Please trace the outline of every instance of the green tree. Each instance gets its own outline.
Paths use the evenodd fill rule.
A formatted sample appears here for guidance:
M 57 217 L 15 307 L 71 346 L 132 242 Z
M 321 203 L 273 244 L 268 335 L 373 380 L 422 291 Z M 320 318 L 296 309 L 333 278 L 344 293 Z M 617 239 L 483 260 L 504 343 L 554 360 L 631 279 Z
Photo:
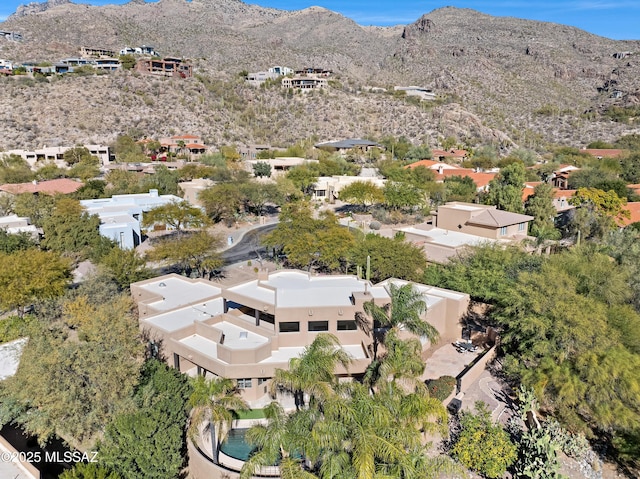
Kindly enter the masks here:
M 25 159 L 15 154 L 5 155 L 0 158 L 0 184 L 6 184 L 23 183 L 33 181 L 34 175 Z
M 171 170 L 163 165 L 158 166 L 160 167 L 156 167 L 154 174 L 145 176 L 145 177 L 141 183 L 141 188 L 145 191 L 152 189 L 157 189 L 160 194 L 169 194 L 176 195 L 178 192 L 178 182 L 180 174 L 180 170 Z
M 383 189 L 385 205 L 394 210 L 407 209 L 413 209 L 413 208 L 424 205 L 424 197 L 419 188 L 409 183 L 393 181 L 387 181 Z
M 22 315 L 25 307 L 40 299 L 54 298 L 63 294 L 71 279 L 70 265 L 69 261 L 61 257 L 57 253 L 41 251 L 37 249 L 30 249 L 26 250 L 18 250 L 9 254 L 0 254 L 0 306 L 5 310 L 18 309 L 19 314 Z
M 383 190 L 373 183 L 366 181 L 355 181 L 341 190 L 339 194 L 340 200 L 349 203 L 356 203 L 361 206 L 362 209 L 366 211 L 371 205 L 383 202 L 384 198 Z
M 477 402 L 475 406 L 476 413 L 461 412 L 461 430 L 453 445 L 451 452 L 452 456 L 470 469 L 478 472 L 489 478 L 502 477 L 508 468 L 515 460 L 517 456 L 517 446 L 511 441 L 507 432 L 503 430 L 501 426 L 493 423 L 485 403 Z
M 621 198 L 613 191 L 607 192 L 593 188 L 581 188 L 576 191 L 574 196 L 570 198 L 569 203 L 578 207 L 576 212 L 569 226 L 569 232 L 575 234 L 579 230 L 584 238 L 596 237 L 600 238 L 608 231 L 616 227 L 617 223 L 630 216 L 629 211 L 623 207 L 626 205 L 626 199 Z
M 144 192 L 144 188 L 142 188 L 139 178 L 136 172 L 116 169 L 109 171 L 105 176 L 105 180 L 107 183 L 107 188 L 104 195 L 107 197 L 118 194 L 132 194 Z
M 499 209 L 519 213 L 523 212 L 522 194 L 524 187 L 526 173 L 522 163 L 517 162 L 502 168 L 500 172 L 489 184 L 489 192 L 486 198 L 485 204 L 495 205 Z
M 369 257 L 370 271 L 370 278 L 374 283 L 390 278 L 395 278 L 412 281 L 416 281 L 420 279 L 427 266 L 427 261 L 422 249 L 406 242 L 401 235 L 397 235 L 393 239 L 370 233 L 361 240 L 356 242 L 349 257 L 350 263 L 365 269 Z
M 31 234 L 24 232 L 13 234 L 15 233 L 8 233 L 5 229 L 0 229 L 0 253 L 9 254 L 19 251 L 23 251 L 37 246 L 35 241 Z
M 477 195 L 477 186 L 471 177 L 449 176 L 444 178 L 445 193 L 446 201 L 453 201 L 472 202 Z
M 23 352 L 21 366 L 15 376 L 4 381 L 0 394 L 0 416 L 22 425 L 28 433 L 38 437 L 39 441 L 44 444 L 51 435 L 56 433 L 64 437 L 74 447 L 91 446 L 108 421 L 129 405 L 129 399 L 137 382 L 143 346 L 139 339 L 138 320 L 131 315 L 133 308 L 130 298 L 123 296 L 115 296 L 106 303 L 82 310 L 73 310 L 79 326 L 72 339 L 68 339 L 69 331 L 58 324 L 52 325 L 38 321 Z M 43 381 L 42 378 L 56 378 L 56 381 Z M 7 407 L 11 408 L 10 414 L 5 415 Z
M 141 478 L 160 479 L 178 477 L 185 463 L 186 436 L 185 432 L 188 415 L 188 400 L 192 390 L 187 377 L 157 360 L 149 360 L 144 364 L 134 398 L 135 410 L 120 413 L 107 425 L 104 440 L 99 449 L 102 462 L 119 473 L 125 479 Z
M 116 139 L 115 143 L 113 147 L 118 162 L 125 163 L 145 162 L 146 157 L 143 152 L 142 146 L 138 143 L 129 135 L 119 135 Z
M 148 254 L 148 259 L 152 261 L 161 261 L 166 263 L 178 265 L 186 276 L 190 276 L 194 270 L 199 277 L 211 276 L 215 270 L 219 269 L 223 263 L 218 252 L 221 245 L 221 240 L 218 236 L 212 235 L 205 231 L 197 231 L 158 240 L 153 244 L 153 248 Z
M 218 463 L 218 453 L 220 446 L 231 428 L 233 420 L 237 418 L 239 413 L 249 409 L 248 405 L 239 395 L 239 390 L 233 380 L 218 377 L 207 380 L 204 376 L 198 376 L 193 382 L 193 390 L 188 402 L 191 409 L 191 416 L 189 430 L 192 437 L 198 435 L 202 424 L 205 423 L 204 432 L 210 432 L 214 461 Z
M 553 189 L 550 184 L 545 183 L 541 183 L 534 188 L 534 194 L 527 199 L 525 206 L 525 213 L 535 218 L 530 226 L 530 234 L 542 240 L 549 239 L 559 239 L 560 233 L 555 227 L 554 221 L 557 211 L 553 203 Z
M 90 152 L 86 147 L 82 146 L 78 146 L 68 149 L 63 155 L 64 160 L 68 166 L 72 166 L 82 162 L 90 162 L 92 156 Z
M 228 226 L 233 225 L 241 210 L 244 198 L 237 183 L 220 183 L 199 193 L 198 198 L 203 205 L 207 215 L 215 222 L 224 221 Z
M 44 220 L 42 226 L 44 233 L 44 237 L 41 244 L 45 248 L 79 259 L 84 259 L 90 256 L 96 257 L 105 252 L 105 249 L 109 249 L 110 241 L 100 235 L 99 230 L 100 221 L 97 215 L 90 215 L 84 210 L 78 201 L 70 198 L 61 198 L 56 201 L 54 210 L 50 216 Z
M 271 388 L 272 394 L 284 391 L 294 396 L 296 408 L 301 408 L 305 406 L 304 393 L 310 396 L 310 407 L 317 407 L 328 399 L 333 393 L 337 384 L 336 367 L 341 366 L 347 370 L 351 360 L 350 356 L 341 348 L 338 340 L 335 336 L 325 333 L 319 333 L 310 345 L 306 347 L 300 356 L 290 359 L 288 369 L 277 369 L 271 382 Z
M 422 295 L 410 282 L 399 286 L 391 281 L 388 286 L 388 290 L 391 301 L 383 306 L 376 304 L 373 300 L 364 303 L 364 313 L 356 313 L 356 320 L 358 324 L 365 325 L 365 332 L 373 332 L 373 360 L 377 360 L 378 347 L 380 343 L 385 344 L 385 338 L 389 331 L 397 332 L 401 328 L 419 337 L 428 339 L 432 344 L 438 342 L 439 334 L 436 328 L 423 319 L 427 307 Z
M 43 181 L 57 179 L 62 178 L 68 176 L 66 170 L 57 166 L 56 164 L 52 163 L 47 163 L 36 170 L 35 176 L 38 181 Z
M 244 210 L 261 217 L 268 203 L 277 204 L 281 204 L 285 202 L 285 199 L 279 190 L 277 185 L 272 183 L 262 184 L 252 181 L 241 185 L 240 190 L 244 198 Z
M 345 267 L 349 254 L 355 243 L 353 235 L 346 229 L 339 225 L 335 216 L 330 212 L 323 212 L 318 220 L 313 218 L 310 205 L 306 203 L 289 203 L 283 207 L 277 227 L 263 239 L 264 244 L 285 253 L 287 257 L 287 262 L 294 267 L 310 269 L 314 267 L 325 270 L 334 271 Z
M 19 216 L 25 216 L 30 218 L 31 223 L 39 227 L 42 227 L 44 220 L 52 214 L 55 206 L 55 201 L 54 197 L 47 195 L 34 195 L 30 193 L 23 193 L 15 196 L 13 211 Z
M 257 163 L 253 165 L 253 168 L 254 176 L 259 178 L 263 177 L 267 177 L 267 178 L 271 176 L 271 166 L 269 163 L 263 162 L 257 162 Z
M 178 202 L 172 202 L 155 207 L 143 214 L 142 225 L 145 228 L 149 228 L 157 224 L 165 225 L 176 231 L 180 232 L 186 229 L 196 229 L 204 227 L 207 223 L 207 219 L 203 212 L 198 208 L 189 204 L 186 200 Z
M 286 173 L 286 178 L 292 181 L 299 190 L 306 194 L 310 194 L 315 184 L 317 183 L 319 174 L 309 166 L 305 165 L 301 165 L 293 168 Z
M 100 259 L 100 266 L 104 268 L 109 276 L 113 278 L 122 289 L 128 288 L 130 284 L 151 277 L 151 271 L 146 267 L 146 262 L 135 249 L 128 249 L 124 250 L 116 246 L 104 256 Z
M 414 146 L 409 149 L 404 159 L 413 162 L 425 159 L 432 159 L 432 153 L 430 147 L 427 145 L 423 144 L 418 146 Z
M 76 463 L 72 469 L 64 471 L 59 477 L 59 479 L 122 479 L 122 476 L 113 471 L 95 463 Z

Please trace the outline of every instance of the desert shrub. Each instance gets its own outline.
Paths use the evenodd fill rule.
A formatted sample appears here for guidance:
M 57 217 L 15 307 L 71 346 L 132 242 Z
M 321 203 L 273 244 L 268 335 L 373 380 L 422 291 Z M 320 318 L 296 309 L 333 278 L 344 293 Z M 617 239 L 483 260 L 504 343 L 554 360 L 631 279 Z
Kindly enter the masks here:
M 381 224 L 379 221 L 375 220 L 373 221 L 371 221 L 369 225 L 369 228 L 373 230 L 380 230 L 381 226 Z

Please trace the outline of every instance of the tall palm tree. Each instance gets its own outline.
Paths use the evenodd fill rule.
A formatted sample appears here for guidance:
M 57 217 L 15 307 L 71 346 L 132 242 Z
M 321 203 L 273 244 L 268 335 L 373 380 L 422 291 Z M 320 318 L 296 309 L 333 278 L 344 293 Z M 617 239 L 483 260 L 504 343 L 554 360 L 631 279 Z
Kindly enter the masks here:
M 416 290 L 410 282 L 400 286 L 390 282 L 389 287 L 390 302 L 381 307 L 372 300 L 364 303 L 364 313 L 356 313 L 356 321 L 361 324 L 369 322 L 371 326 L 368 330 L 364 328 L 364 332 L 371 331 L 373 340 L 373 361 L 377 361 L 377 356 L 379 344 L 384 344 L 387 333 L 391 330 L 397 330 L 404 329 L 420 337 L 426 337 L 432 344 L 439 340 L 439 332 L 422 317 L 427 309 L 421 293 Z
M 272 395 L 279 391 L 286 391 L 294 396 L 296 408 L 299 409 L 305 406 L 304 396 L 306 392 L 309 396 L 311 405 L 316 405 L 334 394 L 334 388 L 337 383 L 337 379 L 335 375 L 335 370 L 338 365 L 348 368 L 352 358 L 342 348 L 337 338 L 333 335 L 325 333 L 319 333 L 310 345 L 306 347 L 300 356 L 290 359 L 288 370 L 277 369 L 271 382 Z
M 192 408 L 189 431 L 192 438 L 198 435 L 200 427 L 205 423 L 204 432 L 211 433 L 212 453 L 213 460 L 217 463 L 219 458 L 219 448 L 232 426 L 233 420 L 238 417 L 239 412 L 249 410 L 249 406 L 239 395 L 239 390 L 233 380 L 219 377 L 208 379 L 203 376 L 198 376 L 193 382 L 193 391 L 187 404 Z

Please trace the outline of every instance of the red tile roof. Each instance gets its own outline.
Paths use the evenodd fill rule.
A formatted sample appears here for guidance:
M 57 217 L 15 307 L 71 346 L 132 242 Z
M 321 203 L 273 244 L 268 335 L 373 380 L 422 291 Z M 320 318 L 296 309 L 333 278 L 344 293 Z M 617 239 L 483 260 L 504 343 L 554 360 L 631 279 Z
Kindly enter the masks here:
M 58 179 L 39 182 L 35 182 L 15 184 L 5 184 L 0 186 L 0 191 L 2 191 L 13 194 L 29 193 L 56 194 L 70 194 L 75 192 L 84 185 L 83 183 L 69 179 L 63 178 L 62 179 Z
M 411 169 L 415 168 L 419 166 L 424 166 L 425 168 L 429 168 L 441 162 L 437 161 L 436 161 L 428 159 L 422 159 L 424 160 L 417 161 L 408 165 L 407 165 L 403 168 L 407 169 Z
M 620 225 L 627 226 L 633 223 L 640 222 L 640 202 L 630 202 L 626 205 L 625 209 L 630 212 L 630 217 L 621 219 L 618 222 Z
M 189 143 L 185 145 L 186 148 L 191 149 L 205 149 L 207 148 L 206 145 L 199 144 L 195 143 Z
M 457 176 L 466 177 L 470 177 L 474 182 L 478 188 L 482 188 L 486 187 L 489 183 L 496 175 L 496 173 L 478 173 L 471 169 L 458 168 L 460 169 L 446 169 L 439 173 L 436 174 L 436 181 L 443 181 L 445 177 Z

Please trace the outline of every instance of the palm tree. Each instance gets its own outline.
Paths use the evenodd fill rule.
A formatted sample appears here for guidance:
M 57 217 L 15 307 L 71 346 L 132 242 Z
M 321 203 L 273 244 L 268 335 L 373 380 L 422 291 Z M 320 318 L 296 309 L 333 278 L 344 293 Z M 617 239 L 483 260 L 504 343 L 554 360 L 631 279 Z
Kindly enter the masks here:
M 335 370 L 338 365 L 348 368 L 352 358 L 342 348 L 337 338 L 333 335 L 325 333 L 319 333 L 312 343 L 304 349 L 303 353 L 298 357 L 290 359 L 288 370 L 277 369 L 271 382 L 271 389 L 273 396 L 278 391 L 285 391 L 294 395 L 296 410 L 305 406 L 304 393 L 309 395 L 311 405 L 317 405 L 318 401 L 322 402 L 333 395 L 337 381 Z
M 420 378 L 426 367 L 421 357 L 422 345 L 418 339 L 401 340 L 394 329 L 387 333 L 385 340 L 385 353 L 370 364 L 365 374 L 365 382 L 371 386 L 386 387 L 390 389 L 397 389 L 408 392 L 427 388 Z
M 294 479 L 316 479 L 316 476 L 305 470 L 302 465 L 302 461 L 299 456 L 309 435 L 310 425 L 313 421 L 312 417 L 318 416 L 314 410 L 301 410 L 291 415 L 287 415 L 281 405 L 277 402 L 273 402 L 263 409 L 267 423 L 252 426 L 245 436 L 246 441 L 255 446 L 256 450 L 242 468 L 241 478 L 250 478 L 258 471 L 260 467 L 278 464 L 280 469 L 280 477 Z
M 233 380 L 219 377 L 208 379 L 203 376 L 198 376 L 193 383 L 193 391 L 187 404 L 192 408 L 189 431 L 192 438 L 197 435 L 202 424 L 206 422 L 204 432 L 211 432 L 212 458 L 217 464 L 219 456 L 219 448 L 232 426 L 232 422 L 238 416 L 238 412 L 250 410 L 247 404 L 239 395 L 239 390 Z
M 356 313 L 356 321 L 360 324 L 367 322 L 373 326 L 363 331 L 371 331 L 373 338 L 373 361 L 377 361 L 378 344 L 384 344 L 388 332 L 393 329 L 397 331 L 404 329 L 420 337 L 425 337 L 432 343 L 438 342 L 439 332 L 422 317 L 427 308 L 420 292 L 414 289 L 413 285 L 409 283 L 399 286 L 394 283 L 389 283 L 389 293 L 391 302 L 381 306 L 377 305 L 373 300 L 364 303 L 364 313 Z

